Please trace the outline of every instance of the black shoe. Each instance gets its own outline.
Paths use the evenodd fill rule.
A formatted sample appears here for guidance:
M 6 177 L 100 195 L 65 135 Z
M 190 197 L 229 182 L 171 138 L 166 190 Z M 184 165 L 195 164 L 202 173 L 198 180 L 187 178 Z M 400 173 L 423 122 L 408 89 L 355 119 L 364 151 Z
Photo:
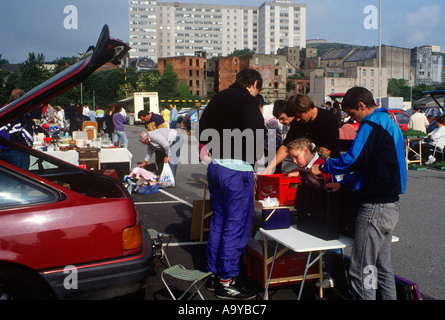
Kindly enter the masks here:
M 232 279 L 227 287 L 220 284 L 216 285 L 216 297 L 223 299 L 244 300 L 248 300 L 256 298 L 256 293 L 251 292 L 242 284 L 236 279 Z
M 219 278 L 218 278 L 214 276 L 210 276 L 208 280 L 206 282 L 206 289 L 209 291 L 215 291 L 217 286 L 219 283 Z

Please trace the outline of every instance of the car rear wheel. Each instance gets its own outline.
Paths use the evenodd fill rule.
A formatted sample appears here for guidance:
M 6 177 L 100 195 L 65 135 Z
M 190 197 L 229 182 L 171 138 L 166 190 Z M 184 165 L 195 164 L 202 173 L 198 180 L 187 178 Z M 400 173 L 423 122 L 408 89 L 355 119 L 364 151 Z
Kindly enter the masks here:
M 42 280 L 32 273 L 26 270 L 9 266 L 0 266 L 0 300 L 21 300 L 50 299 L 54 298 L 49 289 L 44 284 Z

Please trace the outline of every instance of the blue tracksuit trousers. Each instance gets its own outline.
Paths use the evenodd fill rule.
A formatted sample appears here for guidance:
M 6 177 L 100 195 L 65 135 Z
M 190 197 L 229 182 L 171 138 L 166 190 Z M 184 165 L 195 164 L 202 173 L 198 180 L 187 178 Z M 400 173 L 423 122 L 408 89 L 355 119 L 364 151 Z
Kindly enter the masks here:
M 207 246 L 207 270 L 223 279 L 227 279 L 238 276 L 239 272 L 239 259 L 245 248 L 250 237 L 253 209 L 254 176 L 252 172 L 235 171 L 213 163 L 208 166 L 208 183 L 213 213 L 210 226 L 210 231 Z

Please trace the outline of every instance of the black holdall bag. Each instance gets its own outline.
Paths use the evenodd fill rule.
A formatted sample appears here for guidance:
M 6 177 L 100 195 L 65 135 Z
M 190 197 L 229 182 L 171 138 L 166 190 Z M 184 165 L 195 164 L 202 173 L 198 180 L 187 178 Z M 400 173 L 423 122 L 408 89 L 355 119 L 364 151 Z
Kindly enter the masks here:
M 333 240 L 338 239 L 339 233 L 339 227 L 338 223 L 339 219 L 340 203 L 339 193 L 327 190 L 328 189 L 313 189 L 303 185 L 299 185 L 297 189 L 295 200 L 295 207 L 297 211 L 297 229 L 322 239 L 327 240 Z
M 341 189 L 338 191 L 340 198 L 339 226 L 339 233 L 350 238 L 354 238 L 355 234 L 355 223 L 358 211 L 359 211 L 361 204 L 355 192 L 348 190 Z
M 295 199 L 295 207 L 297 211 L 297 229 L 325 240 L 337 240 L 340 234 L 353 238 L 355 230 L 355 219 L 360 205 L 354 192 L 342 189 L 335 192 L 327 189 L 323 180 L 316 179 L 310 176 L 310 172 L 304 170 L 300 170 L 301 185 L 298 186 Z

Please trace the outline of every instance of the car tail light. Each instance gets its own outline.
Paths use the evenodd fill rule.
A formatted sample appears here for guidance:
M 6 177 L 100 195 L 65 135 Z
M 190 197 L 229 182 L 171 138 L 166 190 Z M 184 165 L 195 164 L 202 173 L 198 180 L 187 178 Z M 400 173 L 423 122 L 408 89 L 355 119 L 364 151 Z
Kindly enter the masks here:
M 138 224 L 137 225 L 125 228 L 122 233 L 122 249 L 125 251 L 131 250 L 138 249 L 142 246 L 142 236 L 140 228 Z

